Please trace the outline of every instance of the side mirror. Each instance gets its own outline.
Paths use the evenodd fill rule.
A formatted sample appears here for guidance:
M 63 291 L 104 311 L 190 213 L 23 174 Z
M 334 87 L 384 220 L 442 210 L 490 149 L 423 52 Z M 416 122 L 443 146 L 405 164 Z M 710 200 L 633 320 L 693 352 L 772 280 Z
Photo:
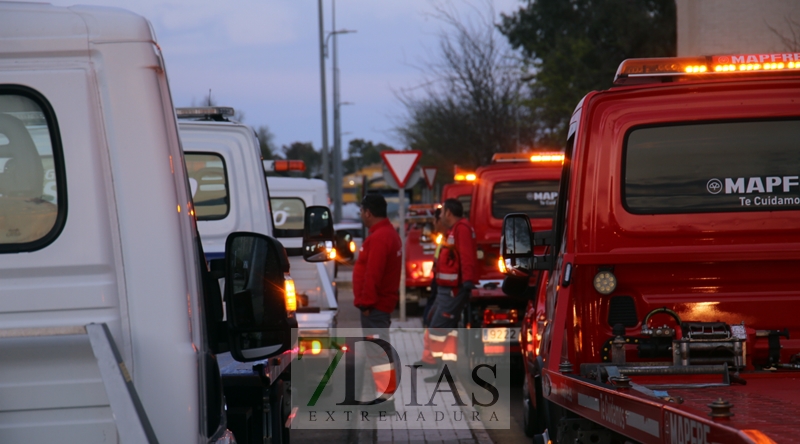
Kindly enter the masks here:
M 530 221 L 527 215 L 521 214 L 510 214 L 505 216 L 503 224 L 503 233 L 501 245 L 501 254 L 504 262 L 506 275 L 515 277 L 526 278 L 532 274 L 533 270 L 533 245 Z
M 344 231 L 338 231 L 336 234 L 336 248 L 337 260 L 342 263 L 350 263 L 354 259 L 356 248 L 356 244 L 351 233 Z
M 225 297 L 229 343 L 232 357 L 238 361 L 243 362 L 266 359 L 290 349 L 292 328 L 297 328 L 297 322 L 293 314 L 296 304 L 295 294 L 287 294 L 286 278 L 284 274 L 288 269 L 288 260 L 285 256 L 285 251 L 280 243 L 274 239 L 260 234 L 243 232 L 237 232 L 229 235 L 226 242 L 225 267 Z
M 332 216 L 329 208 L 322 206 L 311 206 L 306 208 L 304 217 L 303 240 L 303 257 L 308 262 L 322 262 L 336 258 L 335 239 Z
M 531 275 L 534 270 L 552 270 L 553 266 L 554 250 L 545 250 L 541 247 L 552 247 L 555 243 L 555 231 L 547 231 L 532 233 L 529 217 L 523 214 L 509 214 L 504 219 L 501 246 L 501 254 L 503 258 L 505 268 L 504 275 L 518 277 L 526 277 Z M 534 247 L 538 247 L 544 255 L 536 255 Z

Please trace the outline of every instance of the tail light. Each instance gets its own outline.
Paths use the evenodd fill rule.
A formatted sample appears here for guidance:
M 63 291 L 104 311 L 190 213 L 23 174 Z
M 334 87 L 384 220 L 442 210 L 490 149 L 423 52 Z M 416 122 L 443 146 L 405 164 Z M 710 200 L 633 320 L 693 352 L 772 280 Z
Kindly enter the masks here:
M 423 261 L 422 264 L 422 276 L 426 278 L 431 277 L 433 265 L 433 261 Z
M 295 285 L 293 279 L 286 274 L 284 282 L 285 300 L 287 312 L 295 312 L 297 308 L 297 297 Z
M 484 310 L 483 319 L 483 325 L 504 324 L 516 324 L 518 321 L 518 313 L 516 309 L 494 309 L 488 308 Z
M 299 346 L 301 356 L 304 352 L 309 352 L 313 355 L 319 355 L 322 350 L 322 344 L 320 340 L 301 340 Z

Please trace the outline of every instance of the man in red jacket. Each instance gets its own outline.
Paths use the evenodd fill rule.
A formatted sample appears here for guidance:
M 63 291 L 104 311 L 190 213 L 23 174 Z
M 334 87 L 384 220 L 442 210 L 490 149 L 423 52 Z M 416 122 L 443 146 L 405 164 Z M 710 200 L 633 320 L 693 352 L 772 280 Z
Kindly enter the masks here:
M 369 230 L 369 234 L 363 242 L 353 272 L 354 305 L 361 311 L 361 323 L 363 328 L 390 328 L 390 316 L 398 302 L 402 263 L 401 252 L 401 241 L 395 229 L 387 217 L 386 212 L 387 204 L 382 195 L 366 195 L 362 201 L 361 210 L 361 218 L 364 224 Z
M 457 328 L 460 316 L 479 277 L 475 233 L 467 219 L 463 217 L 463 205 L 456 199 L 447 199 L 443 204 L 442 222 L 449 230 L 446 244 L 447 248 L 443 248 L 439 255 L 436 266 L 437 295 L 433 308 L 434 313 L 430 321 L 429 339 L 433 356 L 440 359 L 444 364 L 457 362 Z M 436 375 L 424 379 L 427 382 L 437 382 L 440 377 Z
M 387 216 L 385 199 L 380 195 L 365 195 L 361 205 L 361 218 L 364 224 L 369 230 L 369 234 L 364 240 L 353 270 L 354 305 L 361 311 L 361 327 L 368 330 L 373 338 L 389 341 L 389 329 L 391 322 L 391 314 L 398 302 L 402 263 L 401 250 L 402 246 L 400 238 Z M 377 355 L 367 357 L 371 367 L 379 403 L 390 398 L 397 388 L 394 362 L 385 363 L 385 356 Z

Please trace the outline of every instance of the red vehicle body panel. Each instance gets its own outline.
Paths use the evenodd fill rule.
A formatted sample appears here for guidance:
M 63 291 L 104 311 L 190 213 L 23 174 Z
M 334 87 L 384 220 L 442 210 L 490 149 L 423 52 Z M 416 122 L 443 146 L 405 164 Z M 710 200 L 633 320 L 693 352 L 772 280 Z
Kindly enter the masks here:
M 529 302 L 525 315 L 521 342 L 530 396 L 535 405 L 545 398 L 609 429 L 642 442 L 755 442 L 759 432 L 777 442 L 799 442 L 800 372 L 790 370 L 764 371 L 769 339 L 755 336 L 755 330 L 788 330 L 789 339 L 780 338 L 780 359 L 787 364 L 800 348 L 800 276 L 800 210 L 703 212 L 671 214 L 634 214 L 624 207 L 624 158 L 625 137 L 633 128 L 706 122 L 800 119 L 800 77 L 761 78 L 675 82 L 618 88 L 588 94 L 578 106 L 571 122 L 572 155 L 568 155 L 570 178 L 558 199 L 566 199 L 561 242 L 553 271 L 543 273 L 536 300 Z M 746 367 L 739 376 L 748 384 L 706 387 L 693 378 L 679 375 L 631 376 L 632 382 L 641 386 L 678 384 L 684 386 L 668 389 L 669 396 L 683 402 L 671 402 L 636 391 L 579 378 L 581 365 L 608 362 L 606 343 L 613 336 L 609 316 L 611 298 L 622 294 L 633 299 L 639 324 L 625 329 L 626 338 L 640 336 L 645 315 L 661 306 L 675 311 L 683 321 L 742 323 L 747 327 Z M 611 269 L 618 280 L 615 291 L 605 297 L 594 289 L 593 278 L 602 269 Z M 731 419 L 711 419 L 707 404 L 721 397 L 733 404 Z M 657 314 L 649 323 L 680 328 L 671 317 Z M 637 361 L 635 346 L 626 345 L 628 363 Z M 541 376 L 539 402 L 534 380 Z M 558 366 L 569 360 L 572 372 Z
M 473 190 L 473 182 L 456 182 L 444 186 L 442 190 L 442 201 L 452 198 L 457 199 L 462 202 L 466 215 L 469 216 L 471 209 L 471 202 Z
M 420 224 L 408 223 L 406 233 L 406 287 L 409 289 L 425 289 L 431 286 L 433 275 L 432 269 L 434 257 L 435 246 L 430 242 L 423 243 L 421 241 L 423 230 Z M 427 249 L 425 244 L 430 245 Z

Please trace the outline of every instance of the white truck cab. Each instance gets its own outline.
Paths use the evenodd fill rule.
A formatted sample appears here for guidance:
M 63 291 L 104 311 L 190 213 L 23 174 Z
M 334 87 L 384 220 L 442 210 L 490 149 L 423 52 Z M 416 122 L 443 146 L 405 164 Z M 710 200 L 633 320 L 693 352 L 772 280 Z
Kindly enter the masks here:
M 230 442 L 223 385 L 216 355 L 228 349 L 243 362 L 270 358 L 257 375 L 269 385 L 268 408 L 260 391 L 257 404 L 243 405 L 227 400 L 228 411 L 249 408 L 254 414 L 270 412 L 265 433 L 276 441 L 284 430 L 282 376 L 291 360 L 291 328 L 296 325 L 283 290 L 283 274 L 289 267 L 279 243 L 261 234 L 241 233 L 227 237 L 228 254 L 212 273 L 206 266 L 198 236 L 188 181 L 162 54 L 147 19 L 119 9 L 78 6 L 67 8 L 38 3 L 0 3 L 0 366 L 0 443 L 60 442 L 69 443 L 149 442 L 180 443 Z M 225 277 L 228 320 L 222 319 L 222 299 L 215 277 Z M 256 442 L 243 433 L 238 442 Z
M 178 108 L 179 128 L 193 200 L 204 251 L 208 260 L 224 257 L 226 237 L 232 232 L 243 231 L 257 232 L 269 236 L 273 236 L 273 226 L 265 179 L 259 168 L 261 158 L 258 141 L 252 129 L 245 125 L 228 119 L 235 111 L 230 107 L 203 107 L 199 108 Z
M 298 177 L 277 177 L 271 176 L 266 178 L 269 186 L 270 200 L 273 213 L 274 235 L 286 248 L 291 266 L 291 271 L 298 297 L 297 320 L 301 334 L 310 334 L 315 331 L 323 330 L 327 331 L 336 326 L 336 317 L 338 310 L 338 298 L 334 277 L 335 261 L 317 262 L 306 262 L 303 257 L 303 243 L 304 213 L 306 208 L 314 205 L 328 206 L 329 200 L 327 185 L 323 180 Z M 274 161 L 264 161 L 264 171 L 273 171 Z

